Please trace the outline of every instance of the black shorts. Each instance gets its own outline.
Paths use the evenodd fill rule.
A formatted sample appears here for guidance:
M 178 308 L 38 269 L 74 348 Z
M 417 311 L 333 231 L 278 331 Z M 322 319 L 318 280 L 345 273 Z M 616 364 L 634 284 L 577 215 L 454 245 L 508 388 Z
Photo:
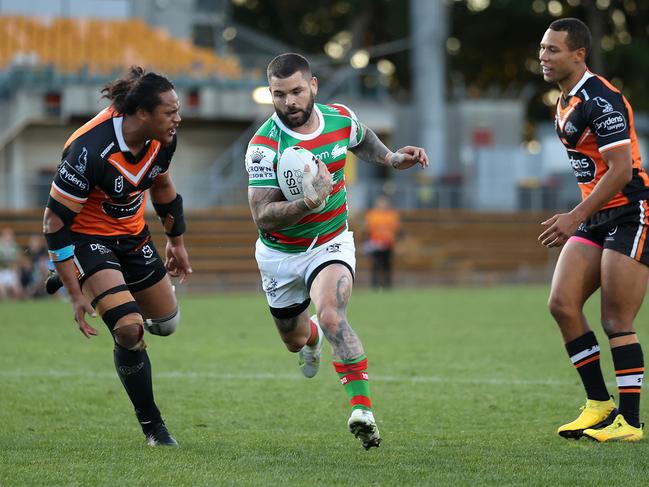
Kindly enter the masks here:
M 74 255 L 74 260 L 79 273 L 79 279 L 81 286 L 88 277 L 103 269 L 115 269 L 121 272 L 131 292 L 137 292 L 152 286 L 161 280 L 167 274 L 164 264 L 153 243 L 147 226 L 139 235 L 113 236 L 109 237 L 88 235 L 72 232 L 72 238 L 75 246 Z
M 649 229 L 649 204 L 645 199 L 622 206 L 599 211 L 592 215 L 580 225 L 572 238 L 584 241 L 588 244 L 594 245 L 600 248 L 614 250 L 630 257 L 637 261 L 649 266 L 649 245 L 647 241 L 647 236 Z

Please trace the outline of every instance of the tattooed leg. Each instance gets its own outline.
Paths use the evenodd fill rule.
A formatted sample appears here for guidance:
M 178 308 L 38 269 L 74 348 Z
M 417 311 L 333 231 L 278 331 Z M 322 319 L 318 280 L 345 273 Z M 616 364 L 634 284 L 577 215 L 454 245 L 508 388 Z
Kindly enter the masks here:
M 332 347 L 334 359 L 339 360 L 349 360 L 363 355 L 364 351 L 360 339 L 348 323 L 346 315 L 347 304 L 351 295 L 352 287 L 352 279 L 348 272 L 340 274 L 336 282 L 335 300 L 326 303 L 318 311 L 318 318 L 325 335 Z
M 307 340 L 309 331 L 309 318 L 306 310 L 295 317 L 282 319 L 275 317 L 274 318 L 275 323 L 281 338 L 290 352 L 298 352 L 305 344 Z

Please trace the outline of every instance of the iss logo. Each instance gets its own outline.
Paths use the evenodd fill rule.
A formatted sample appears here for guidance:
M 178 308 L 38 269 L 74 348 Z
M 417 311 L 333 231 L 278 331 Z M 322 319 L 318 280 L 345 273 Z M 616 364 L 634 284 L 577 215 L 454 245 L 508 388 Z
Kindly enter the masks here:
M 124 183 L 124 179 L 122 175 L 120 175 L 115 179 L 114 184 L 114 189 L 116 193 L 120 193 L 123 191 Z

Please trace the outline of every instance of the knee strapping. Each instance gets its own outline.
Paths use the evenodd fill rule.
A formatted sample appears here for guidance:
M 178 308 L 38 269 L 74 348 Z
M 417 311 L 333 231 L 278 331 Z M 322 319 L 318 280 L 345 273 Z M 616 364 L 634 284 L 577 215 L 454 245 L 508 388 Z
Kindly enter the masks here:
M 178 308 L 170 315 L 162 318 L 146 319 L 144 322 L 144 326 L 151 334 L 162 336 L 168 336 L 175 332 L 180 323 L 180 313 Z
M 118 305 L 104 311 L 102 318 L 111 331 L 115 341 L 120 346 L 129 350 L 143 350 L 145 346 L 143 339 L 143 319 L 136 302 L 131 300 Z

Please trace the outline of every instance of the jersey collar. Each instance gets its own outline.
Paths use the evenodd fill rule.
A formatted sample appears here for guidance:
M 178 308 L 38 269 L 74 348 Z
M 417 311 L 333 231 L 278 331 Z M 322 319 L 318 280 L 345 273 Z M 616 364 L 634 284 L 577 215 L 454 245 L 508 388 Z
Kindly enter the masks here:
M 315 104 L 313 109 L 318 117 L 319 125 L 317 129 L 313 132 L 309 134 L 304 134 L 298 133 L 292 130 L 285 125 L 277 115 L 276 113 L 273 113 L 272 118 L 275 123 L 279 126 L 281 130 L 289 135 L 294 138 L 300 140 L 311 140 L 319 136 L 322 132 L 324 128 L 324 117 L 317 104 Z
M 125 141 L 123 135 L 122 128 L 123 116 L 117 117 L 112 117 L 114 129 L 116 137 L 121 152 L 131 152 L 127 145 Z
M 587 69 L 582 77 L 569 93 L 567 98 L 571 96 L 574 96 L 587 80 L 595 75 Z

